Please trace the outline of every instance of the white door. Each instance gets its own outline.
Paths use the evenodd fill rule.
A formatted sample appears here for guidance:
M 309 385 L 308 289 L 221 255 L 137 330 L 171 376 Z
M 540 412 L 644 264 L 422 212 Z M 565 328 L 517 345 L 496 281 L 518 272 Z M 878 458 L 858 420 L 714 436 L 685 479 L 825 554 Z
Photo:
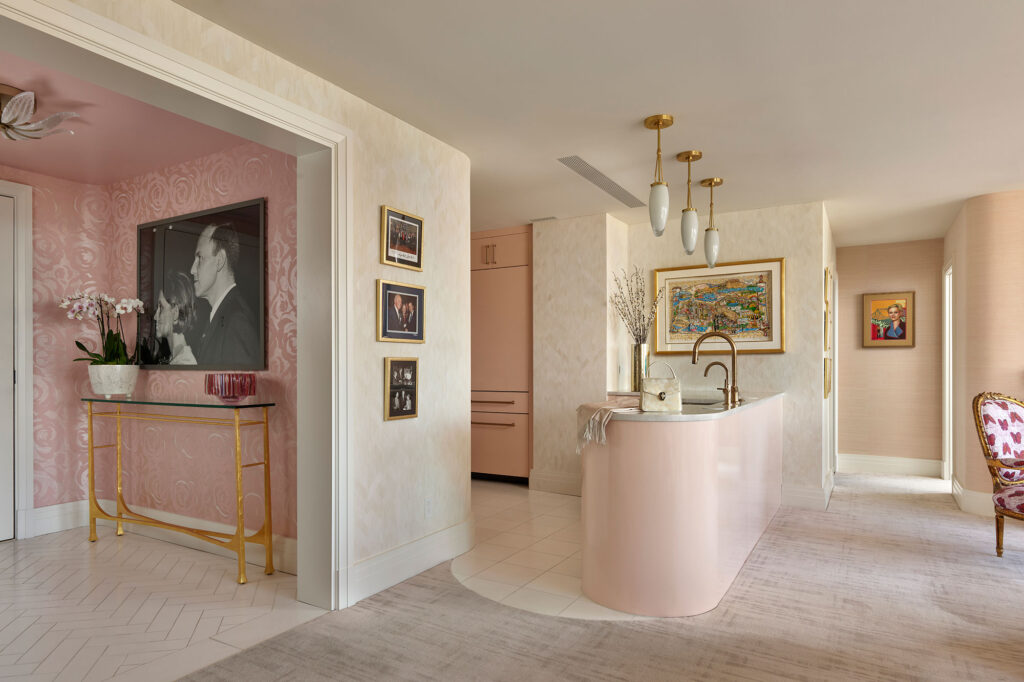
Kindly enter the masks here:
M 0 540 L 10 540 L 14 535 L 14 317 L 14 199 L 7 196 L 0 196 Z

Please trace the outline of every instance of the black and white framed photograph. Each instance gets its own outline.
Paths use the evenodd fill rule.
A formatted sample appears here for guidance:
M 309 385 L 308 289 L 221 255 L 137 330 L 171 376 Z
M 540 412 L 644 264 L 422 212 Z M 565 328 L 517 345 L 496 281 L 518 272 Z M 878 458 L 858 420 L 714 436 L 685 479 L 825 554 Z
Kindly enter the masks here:
M 424 304 L 425 288 L 386 280 L 377 280 L 377 340 L 391 342 L 424 343 Z
M 418 358 L 385 358 L 385 421 L 418 417 Z
M 143 301 L 145 313 L 138 315 L 141 365 L 144 369 L 207 370 L 262 370 L 266 368 L 265 349 L 265 198 L 253 200 L 138 225 L 138 297 Z
M 422 245 L 423 241 L 423 218 L 386 206 L 381 206 L 381 263 L 418 271 L 423 271 Z

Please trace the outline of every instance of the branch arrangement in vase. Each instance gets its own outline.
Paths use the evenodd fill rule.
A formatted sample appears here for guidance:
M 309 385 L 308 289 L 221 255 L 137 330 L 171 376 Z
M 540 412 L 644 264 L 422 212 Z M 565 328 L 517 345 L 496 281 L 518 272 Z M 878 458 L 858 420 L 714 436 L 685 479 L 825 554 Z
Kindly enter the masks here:
M 659 290 L 651 304 L 647 304 L 646 293 L 646 280 L 638 267 L 634 266 L 633 271 L 627 274 L 623 269 L 621 278 L 617 275 L 613 275 L 617 290 L 608 298 L 621 318 L 628 332 L 636 344 L 642 344 L 647 343 L 647 338 L 663 293 L 664 289 Z
M 75 345 L 87 355 L 74 361 L 87 361 L 93 365 L 135 365 L 138 358 L 138 339 L 132 354 L 128 354 L 122 320 L 122 316 L 133 312 L 144 313 L 142 300 L 121 298 L 120 302 L 106 294 L 85 294 L 79 291 L 60 299 L 59 308 L 68 310 L 67 317 L 74 320 L 95 319 L 99 329 L 101 346 L 98 353 L 91 351 L 80 341 L 76 340 Z

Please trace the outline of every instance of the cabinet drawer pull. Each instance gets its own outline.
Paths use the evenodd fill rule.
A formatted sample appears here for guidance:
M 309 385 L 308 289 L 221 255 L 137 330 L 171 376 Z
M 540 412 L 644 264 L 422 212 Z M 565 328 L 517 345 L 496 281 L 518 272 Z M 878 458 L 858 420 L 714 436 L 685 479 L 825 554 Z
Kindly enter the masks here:
M 498 263 L 496 257 L 496 244 L 492 244 L 491 247 L 492 259 L 491 263 L 497 265 Z
M 471 421 L 471 425 L 486 425 L 506 427 L 514 427 L 516 424 L 512 423 L 486 422 L 478 421 Z
M 491 404 L 498 404 L 509 405 L 516 404 L 514 400 L 507 401 L 501 400 L 479 400 L 473 399 L 470 403 Z

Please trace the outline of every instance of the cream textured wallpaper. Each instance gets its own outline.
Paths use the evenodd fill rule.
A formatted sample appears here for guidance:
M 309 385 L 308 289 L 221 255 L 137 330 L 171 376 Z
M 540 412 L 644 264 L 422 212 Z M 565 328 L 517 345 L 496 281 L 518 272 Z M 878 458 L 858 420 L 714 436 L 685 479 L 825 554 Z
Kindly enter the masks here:
M 608 304 L 607 308 L 608 316 L 608 331 L 607 376 L 606 385 L 609 391 L 629 390 L 632 336 L 631 338 L 613 305 Z M 607 291 L 609 295 L 616 290 L 614 276 L 622 277 L 622 273 L 631 271 L 628 258 L 628 224 L 609 216 L 607 227 L 608 246 L 607 251 Z
M 785 313 L 786 317 L 785 354 L 740 355 L 738 361 L 738 385 L 741 391 L 785 391 L 783 464 L 784 502 L 811 505 L 823 489 L 823 364 L 823 278 L 824 229 L 822 204 L 819 202 L 715 215 L 721 241 L 720 262 L 728 262 L 782 257 L 786 259 Z M 667 230 L 663 237 L 655 239 L 648 223 L 629 226 L 629 261 L 647 271 L 653 288 L 653 269 L 704 264 L 702 232 L 696 253 L 687 257 L 678 238 L 678 231 Z M 719 374 L 704 379 L 703 372 L 707 362 L 722 358 L 710 356 L 694 367 L 688 355 L 654 355 L 651 360 L 665 360 L 677 371 L 684 392 L 715 389 L 721 381 Z M 706 216 L 701 216 L 701 224 L 706 224 Z M 820 502 L 824 507 L 825 498 L 822 494 Z
M 355 96 L 167 0 L 136 3 L 117 0 L 73 0 L 75 4 L 351 129 L 354 246 L 352 279 L 354 308 L 346 312 L 354 333 L 351 368 L 353 424 L 350 470 L 354 481 L 352 552 L 350 558 L 355 563 L 469 519 L 470 275 L 468 265 L 470 257 L 470 161 L 464 154 Z M 425 345 L 380 343 L 375 340 L 375 281 L 377 277 L 425 286 Z M 424 217 L 424 272 L 413 272 L 379 264 L 379 209 L 383 203 Z M 418 419 L 383 422 L 383 358 L 387 356 L 420 357 L 420 415 Z
M 839 299 L 844 331 L 838 341 L 844 359 L 841 367 L 840 450 L 843 454 L 862 454 L 938 460 L 942 459 L 942 340 L 941 335 L 943 239 L 847 247 L 838 250 L 838 267 L 842 276 Z M 915 346 L 911 348 L 862 348 L 862 293 L 915 291 Z
M 581 460 L 575 453 L 576 409 L 581 403 L 603 400 L 606 393 L 608 353 L 607 259 L 609 216 L 601 215 L 534 223 L 533 242 L 534 448 L 534 460 L 530 480 L 531 488 L 579 495 Z

